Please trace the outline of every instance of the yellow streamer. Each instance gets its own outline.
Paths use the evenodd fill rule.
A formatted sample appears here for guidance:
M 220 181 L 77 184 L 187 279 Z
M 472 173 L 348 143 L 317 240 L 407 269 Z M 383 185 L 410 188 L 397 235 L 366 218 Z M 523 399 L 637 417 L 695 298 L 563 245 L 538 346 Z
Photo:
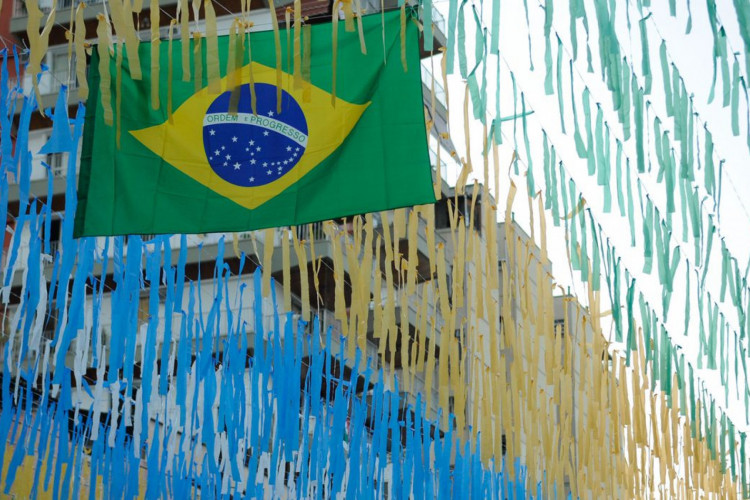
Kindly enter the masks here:
M 41 66 L 41 62 L 46 53 L 49 41 L 49 35 L 55 20 L 55 9 L 53 7 L 48 16 L 41 34 L 38 32 L 42 17 L 42 13 L 38 6 L 38 0 L 27 0 L 26 7 L 28 12 L 27 29 L 27 33 L 30 51 L 27 72 L 33 76 L 32 81 L 37 100 L 40 114 L 44 117 L 43 104 L 38 86 L 38 80 L 35 76 L 42 72 Z
M 339 20 L 338 22 L 339 6 L 340 0 L 333 0 L 332 17 L 332 78 L 331 104 L 335 107 L 336 102 L 337 60 L 338 38 L 338 28 Z
M 191 78 L 191 74 L 189 25 L 189 15 L 188 0 L 179 0 L 177 4 L 177 9 L 176 16 L 179 18 L 181 26 L 180 34 L 181 38 L 182 54 L 182 82 L 189 82 Z
M 113 112 L 111 102 L 111 83 L 110 60 L 111 47 L 110 28 L 107 18 L 100 13 L 97 17 L 98 21 L 97 30 L 97 36 L 99 40 L 97 47 L 99 58 L 100 92 L 104 123 L 110 126 L 113 124 Z
M 132 20 L 132 12 L 130 0 L 109 0 L 110 10 L 113 23 L 120 47 L 118 51 L 122 50 L 122 41 L 124 40 L 128 58 L 128 64 L 130 76 L 133 80 L 141 80 L 142 76 L 138 50 L 139 42 Z
M 280 36 L 279 30 L 278 21 L 274 4 L 274 0 L 269 0 L 269 4 L 274 35 L 276 70 L 277 76 L 276 80 L 277 94 L 277 114 L 281 113 L 281 102 L 282 80 L 282 60 Z
M 159 60 L 160 52 L 159 48 L 160 42 L 160 33 L 159 29 L 160 23 L 160 19 L 159 0 L 150 0 L 151 43 L 151 108 L 157 111 L 160 107 L 159 89 L 160 85 L 160 67 Z
M 86 100 L 89 93 L 89 89 L 86 74 L 86 55 L 85 50 L 86 28 L 83 16 L 83 12 L 85 8 L 85 4 L 79 4 L 76 10 L 75 19 L 75 38 L 76 70 L 76 77 L 78 84 L 78 98 L 81 100 Z
M 294 76 L 294 88 L 298 89 L 302 88 L 303 80 L 302 70 L 301 68 L 302 62 L 301 39 L 302 34 L 301 27 L 301 0 L 294 0 L 294 66 L 293 70 Z
M 174 122 L 172 113 L 173 111 L 173 44 L 172 46 L 174 27 L 176 24 L 176 20 L 172 19 L 169 26 L 168 39 L 168 66 L 167 89 L 167 113 L 169 124 Z

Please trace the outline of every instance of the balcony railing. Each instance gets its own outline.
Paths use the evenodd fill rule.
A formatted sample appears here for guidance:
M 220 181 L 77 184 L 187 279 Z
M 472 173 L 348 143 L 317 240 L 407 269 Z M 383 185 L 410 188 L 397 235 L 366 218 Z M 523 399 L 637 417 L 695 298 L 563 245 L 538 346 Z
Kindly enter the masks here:
M 446 94 L 444 88 L 440 82 L 441 80 L 439 76 L 435 74 L 434 83 L 434 89 L 436 101 L 440 103 L 445 108 L 447 108 Z M 421 67 L 421 75 L 424 86 L 431 92 L 433 82 L 433 74 L 427 66 L 423 65 Z M 430 100 L 430 95 L 428 94 L 425 96 Z
M 315 222 L 315 223 L 296 226 L 292 229 L 296 231 L 296 235 L 299 240 L 312 241 L 318 241 L 327 239 L 324 229 L 324 222 Z
M 437 153 L 433 146 L 429 147 L 430 160 L 435 169 L 440 168 L 441 178 L 447 180 L 447 163 L 443 158 L 447 153 L 443 152 L 440 159 L 439 166 L 437 160 Z
M 42 12 L 47 12 L 51 11 L 53 5 L 55 5 L 57 11 L 68 9 L 76 6 L 79 2 L 76 0 L 40 0 L 39 7 Z M 15 0 L 14 4 L 13 13 L 13 17 L 23 17 L 29 15 L 25 4 L 25 0 Z M 104 3 L 104 0 L 91 0 L 86 2 L 86 5 L 92 5 L 102 3 Z

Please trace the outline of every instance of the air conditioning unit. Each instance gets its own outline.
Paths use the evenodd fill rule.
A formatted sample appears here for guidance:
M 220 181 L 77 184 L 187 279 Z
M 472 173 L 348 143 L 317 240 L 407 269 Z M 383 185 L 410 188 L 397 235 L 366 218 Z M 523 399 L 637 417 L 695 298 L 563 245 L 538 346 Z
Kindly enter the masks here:
M 160 27 L 159 31 L 159 35 L 161 40 L 169 40 L 169 25 Z M 174 40 L 180 38 L 181 34 L 181 28 L 178 24 L 173 27 L 173 31 L 172 35 Z
M 47 156 L 47 163 L 50 168 L 50 174 L 55 177 L 62 177 L 66 175 L 66 168 L 65 153 L 53 153 L 48 155 Z
M 142 29 L 138 31 L 139 39 L 143 41 L 151 41 L 151 31 L 150 27 L 144 27 L 143 22 L 141 24 Z M 162 41 L 167 41 L 169 38 L 169 25 L 159 27 L 159 39 Z M 173 32 L 172 36 L 173 40 L 179 39 L 181 35 L 181 28 L 178 24 L 173 27 Z

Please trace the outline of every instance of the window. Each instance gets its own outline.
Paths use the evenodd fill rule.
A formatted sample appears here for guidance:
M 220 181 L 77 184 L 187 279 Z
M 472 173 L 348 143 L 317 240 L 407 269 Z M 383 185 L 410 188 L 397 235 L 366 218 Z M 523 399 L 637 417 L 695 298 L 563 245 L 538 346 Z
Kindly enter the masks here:
M 75 54 L 72 53 L 69 61 L 67 50 L 64 51 L 56 52 L 51 57 L 51 66 L 50 70 L 53 80 L 52 85 L 53 91 L 59 89 L 60 85 L 66 85 L 70 88 L 76 88 L 75 58 Z
M 47 155 L 46 162 L 50 168 L 49 175 L 52 175 L 54 177 L 62 177 L 66 175 L 67 157 L 67 153 L 53 153 Z
M 554 320 L 554 334 L 557 335 L 564 336 L 565 334 L 565 320 L 563 319 L 558 319 Z
M 59 249 L 61 239 L 62 219 L 58 217 L 53 217 L 50 226 L 50 233 L 49 237 L 50 245 L 50 255 L 54 255 Z
M 464 224 L 468 226 L 471 215 L 471 211 L 472 195 L 461 195 L 457 197 L 441 198 L 435 204 L 435 225 L 436 229 L 450 228 L 450 211 L 458 208 L 458 215 L 463 218 Z M 481 198 L 477 198 L 474 210 L 474 215 L 473 226 L 476 231 L 481 231 Z
M 141 296 L 139 300 L 138 315 L 138 324 L 139 326 L 148 322 L 149 320 L 149 295 L 150 294 L 146 293 Z

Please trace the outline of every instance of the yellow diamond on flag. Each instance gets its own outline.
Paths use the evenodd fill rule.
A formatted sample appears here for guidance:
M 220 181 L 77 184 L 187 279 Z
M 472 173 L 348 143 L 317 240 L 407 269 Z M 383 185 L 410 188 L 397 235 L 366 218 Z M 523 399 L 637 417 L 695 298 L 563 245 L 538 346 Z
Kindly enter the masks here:
M 165 161 L 206 187 L 248 209 L 254 209 L 293 185 L 334 152 L 345 140 L 369 104 L 357 105 L 337 98 L 335 108 L 331 102 L 331 94 L 311 84 L 309 99 L 303 99 L 303 88 L 293 88 L 293 78 L 287 73 L 282 74 L 281 113 L 277 104 L 276 69 L 257 63 L 252 63 L 252 69 L 255 109 L 251 107 L 250 65 L 241 68 L 239 100 L 236 112 L 230 112 L 231 89 L 226 76 L 221 81 L 222 94 L 211 94 L 204 88 L 190 97 L 175 110 L 172 121 L 130 132 L 140 142 Z

